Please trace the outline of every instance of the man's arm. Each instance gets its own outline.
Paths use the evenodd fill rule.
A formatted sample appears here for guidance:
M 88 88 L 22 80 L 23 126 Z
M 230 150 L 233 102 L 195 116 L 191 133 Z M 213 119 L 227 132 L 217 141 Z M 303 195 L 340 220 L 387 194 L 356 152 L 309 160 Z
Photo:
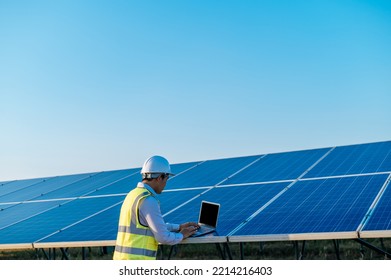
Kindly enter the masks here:
M 153 233 L 155 238 L 158 242 L 162 244 L 173 245 L 180 243 L 184 237 L 182 233 L 178 232 L 174 232 L 170 231 L 161 214 L 160 208 L 157 201 L 154 197 L 150 196 L 141 202 L 139 209 L 139 215 L 140 223 L 144 225 L 149 227 Z M 179 225 L 178 228 L 179 231 Z

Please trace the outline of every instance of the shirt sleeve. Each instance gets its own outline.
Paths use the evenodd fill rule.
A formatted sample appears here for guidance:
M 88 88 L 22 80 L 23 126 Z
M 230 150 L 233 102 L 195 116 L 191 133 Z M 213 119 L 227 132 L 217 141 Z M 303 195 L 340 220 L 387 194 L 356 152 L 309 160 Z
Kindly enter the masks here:
M 175 224 L 166 224 L 162 216 L 158 202 L 154 197 L 150 196 L 143 200 L 139 208 L 139 215 L 140 223 L 144 225 L 149 227 L 153 233 L 155 238 L 158 242 L 162 244 L 173 245 L 177 244 L 183 240 L 183 234 L 178 232 L 172 232 L 179 229 L 179 225 Z
M 166 223 L 167 227 L 168 230 L 171 231 L 179 231 L 180 226 L 181 225 L 177 224 Z

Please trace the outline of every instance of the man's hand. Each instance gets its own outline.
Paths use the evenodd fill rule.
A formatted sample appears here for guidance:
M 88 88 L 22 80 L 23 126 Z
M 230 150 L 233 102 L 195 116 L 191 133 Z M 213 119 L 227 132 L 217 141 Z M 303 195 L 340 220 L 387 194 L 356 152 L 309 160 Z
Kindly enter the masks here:
M 184 223 L 180 225 L 179 230 L 180 231 L 185 228 L 192 226 L 197 228 L 198 230 L 199 226 L 197 223 L 193 222 L 186 222 L 188 223 Z
M 181 224 L 179 230 L 183 235 L 185 239 L 192 235 L 199 229 L 199 225 L 197 223 L 193 222 L 186 222 L 188 223 Z

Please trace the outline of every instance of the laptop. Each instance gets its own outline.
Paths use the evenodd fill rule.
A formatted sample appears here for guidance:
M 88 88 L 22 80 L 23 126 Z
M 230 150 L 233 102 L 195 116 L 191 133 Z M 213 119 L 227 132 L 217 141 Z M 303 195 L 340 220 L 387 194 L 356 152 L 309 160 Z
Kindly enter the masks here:
M 219 212 L 220 206 L 220 204 L 206 201 L 202 201 L 201 204 L 200 208 L 198 224 L 201 227 L 190 237 L 196 237 L 208 234 L 213 232 L 216 230 Z

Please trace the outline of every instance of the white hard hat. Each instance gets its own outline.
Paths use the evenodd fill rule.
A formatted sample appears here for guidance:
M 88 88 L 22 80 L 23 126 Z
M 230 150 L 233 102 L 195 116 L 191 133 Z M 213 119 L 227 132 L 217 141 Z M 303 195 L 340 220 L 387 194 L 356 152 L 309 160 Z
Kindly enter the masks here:
M 168 160 L 161 156 L 156 155 L 149 158 L 145 161 L 141 171 L 140 173 L 143 174 L 161 174 L 163 173 L 171 176 L 175 176 L 171 172 L 170 164 L 169 164 Z

